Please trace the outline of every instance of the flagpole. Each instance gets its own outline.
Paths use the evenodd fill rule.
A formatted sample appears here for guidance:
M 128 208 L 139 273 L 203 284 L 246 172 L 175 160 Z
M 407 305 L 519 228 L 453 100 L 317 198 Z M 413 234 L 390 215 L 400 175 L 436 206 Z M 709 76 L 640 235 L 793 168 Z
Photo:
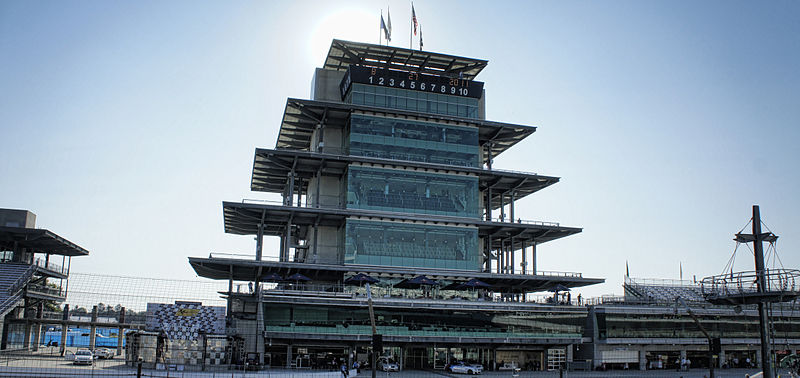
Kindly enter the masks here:
M 382 28 L 383 26 L 382 21 L 383 23 L 382 10 L 381 8 L 381 23 L 379 23 L 379 45 L 382 45 L 382 35 L 381 35 L 383 31 Z
M 412 50 L 413 50 L 413 37 L 414 21 L 412 17 L 410 32 L 409 45 L 409 49 Z M 412 14 L 413 12 L 413 1 L 412 3 Z

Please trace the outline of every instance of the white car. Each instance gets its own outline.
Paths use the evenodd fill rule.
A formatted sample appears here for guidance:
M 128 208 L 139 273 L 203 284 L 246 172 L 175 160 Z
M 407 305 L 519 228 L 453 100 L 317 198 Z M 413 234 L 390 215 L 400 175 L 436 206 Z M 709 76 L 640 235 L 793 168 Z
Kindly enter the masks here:
M 469 375 L 477 374 L 481 374 L 483 370 L 483 366 L 478 364 L 469 364 L 462 362 L 458 362 L 449 366 L 450 372 L 454 373 L 471 374 Z
M 94 361 L 94 355 L 90 350 L 86 349 L 80 349 L 75 353 L 74 357 L 73 364 L 78 365 L 92 365 Z
M 399 371 L 399 366 L 397 363 L 390 359 L 383 358 L 378 360 L 378 368 L 383 371 L 388 372 L 392 372 L 392 371 L 396 372 Z
M 96 358 L 103 359 L 113 359 L 114 357 L 114 353 L 112 350 L 105 348 L 98 348 L 94 350 L 94 355 Z

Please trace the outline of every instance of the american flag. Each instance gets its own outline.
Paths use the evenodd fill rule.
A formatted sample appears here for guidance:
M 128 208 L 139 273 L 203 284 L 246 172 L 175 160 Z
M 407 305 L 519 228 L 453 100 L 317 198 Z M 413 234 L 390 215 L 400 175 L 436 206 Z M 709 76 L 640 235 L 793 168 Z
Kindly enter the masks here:
M 414 35 L 417 35 L 417 28 L 418 24 L 417 19 L 414 8 L 413 3 L 412 4 L 412 15 L 413 31 Z

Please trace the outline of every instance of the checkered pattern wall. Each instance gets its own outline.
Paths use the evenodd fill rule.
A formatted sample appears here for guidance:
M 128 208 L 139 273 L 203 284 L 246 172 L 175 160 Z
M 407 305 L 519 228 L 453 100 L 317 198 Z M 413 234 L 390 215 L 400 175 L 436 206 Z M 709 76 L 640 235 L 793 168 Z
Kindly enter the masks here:
M 198 302 L 176 302 L 175 304 L 147 303 L 147 311 L 146 330 L 158 332 L 164 331 L 170 340 L 197 340 L 201 331 L 207 334 L 225 334 L 225 307 L 217 306 L 203 306 Z

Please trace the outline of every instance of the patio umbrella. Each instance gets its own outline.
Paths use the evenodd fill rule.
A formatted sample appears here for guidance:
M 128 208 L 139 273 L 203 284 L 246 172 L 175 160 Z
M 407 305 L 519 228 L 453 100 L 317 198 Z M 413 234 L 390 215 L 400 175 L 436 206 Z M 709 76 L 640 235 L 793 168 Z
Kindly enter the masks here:
M 477 279 L 471 279 L 464 282 L 454 282 L 442 288 L 442 289 L 447 290 L 467 290 L 479 288 L 489 288 L 493 286 Z
M 266 275 L 261 277 L 261 281 L 264 282 L 278 282 L 283 281 L 282 277 L 276 273 L 270 273 Z
M 293 281 L 297 283 L 301 281 L 306 282 L 310 281 L 312 280 L 308 277 L 304 275 L 299 273 L 296 273 L 286 277 L 286 281 Z
M 570 288 L 567 287 L 561 284 L 556 284 L 556 285 L 548 289 L 548 291 L 557 293 L 563 291 L 570 291 Z
M 380 282 L 379 280 L 363 273 L 359 273 L 346 279 L 345 279 L 344 283 L 350 285 L 362 285 L 366 283 L 374 284 L 375 283 Z
M 473 278 L 459 285 L 461 288 L 468 289 L 486 288 L 490 288 L 492 285 L 486 283 L 477 279 Z
M 435 286 L 439 283 L 422 275 L 420 275 L 411 279 L 407 279 L 400 282 L 394 285 L 394 287 L 399 288 L 417 289 L 421 286 Z

